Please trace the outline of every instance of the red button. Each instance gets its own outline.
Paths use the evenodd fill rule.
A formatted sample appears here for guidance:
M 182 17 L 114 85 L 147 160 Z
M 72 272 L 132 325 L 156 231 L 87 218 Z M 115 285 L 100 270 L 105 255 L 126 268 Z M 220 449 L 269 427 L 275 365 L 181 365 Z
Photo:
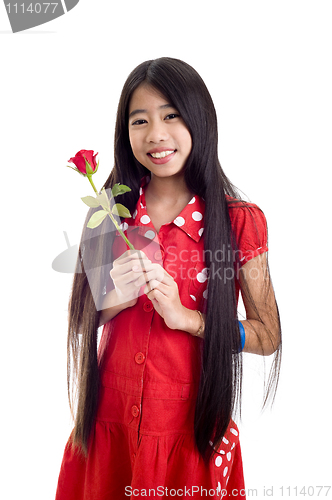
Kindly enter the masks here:
M 135 404 L 133 407 L 132 405 L 131 412 L 134 417 L 138 417 L 139 415 L 139 409 Z
M 149 312 L 152 311 L 153 307 L 153 305 L 151 301 L 146 301 L 143 305 L 143 309 L 145 312 Z
M 145 359 L 145 355 L 141 352 L 138 352 L 135 356 L 135 361 L 137 364 L 141 364 L 143 363 Z
M 159 250 L 157 250 L 154 254 L 154 258 L 157 260 L 162 260 L 163 256 L 162 257 L 162 252 Z

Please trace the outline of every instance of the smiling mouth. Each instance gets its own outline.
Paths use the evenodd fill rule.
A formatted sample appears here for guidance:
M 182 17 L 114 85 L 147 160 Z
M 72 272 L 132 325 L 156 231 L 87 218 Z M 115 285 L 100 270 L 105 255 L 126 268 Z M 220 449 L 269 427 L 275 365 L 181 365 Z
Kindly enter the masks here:
M 168 150 L 170 151 L 165 151 L 153 153 L 148 153 L 148 155 L 149 155 L 156 159 L 165 158 L 165 157 L 170 155 L 174 153 L 177 150 Z

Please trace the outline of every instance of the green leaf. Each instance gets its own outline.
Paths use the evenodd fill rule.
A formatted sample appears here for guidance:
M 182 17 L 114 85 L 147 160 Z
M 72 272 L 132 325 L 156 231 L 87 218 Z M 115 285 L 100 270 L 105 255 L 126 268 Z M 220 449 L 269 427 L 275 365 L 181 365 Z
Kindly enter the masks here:
M 123 205 L 119 203 L 116 203 L 112 208 L 112 213 L 121 217 L 127 218 L 131 217 L 131 215 L 128 209 Z
M 87 225 L 88 228 L 94 228 L 100 225 L 105 218 L 108 214 L 108 212 L 104 210 L 100 210 L 96 212 L 95 212 L 90 219 Z
M 84 174 L 77 169 L 76 167 L 72 167 L 68 165 L 67 166 L 67 167 L 72 169 L 81 175 L 85 176 L 85 174 Z
M 131 191 L 131 190 L 132 189 L 127 186 L 122 184 L 121 186 L 118 182 L 118 184 L 115 184 L 112 189 L 112 196 L 114 197 L 125 193 Z
M 100 194 L 96 196 L 96 199 L 101 206 L 106 210 L 109 211 L 110 209 L 110 202 L 104 187 L 102 189 Z
M 92 175 L 94 172 L 94 171 L 90 164 L 86 159 L 84 155 L 83 155 L 85 160 L 86 168 L 86 172 L 88 175 Z
M 100 205 L 99 201 L 95 198 L 91 196 L 86 196 L 81 198 L 84 203 L 91 208 L 96 208 L 100 206 Z

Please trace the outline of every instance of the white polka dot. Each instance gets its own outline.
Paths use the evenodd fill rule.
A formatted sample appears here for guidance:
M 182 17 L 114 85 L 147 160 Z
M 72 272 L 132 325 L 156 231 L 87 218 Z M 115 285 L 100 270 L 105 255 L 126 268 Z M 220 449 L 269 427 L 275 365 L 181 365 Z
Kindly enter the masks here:
M 221 492 L 221 484 L 218 480 L 217 493 Z
M 231 459 L 231 452 L 228 452 L 226 456 L 228 461 L 232 460 Z
M 197 273 L 197 277 L 196 275 L 197 280 L 201 283 L 205 282 L 207 279 L 207 268 L 204 268 L 201 272 Z
M 195 301 L 196 301 L 196 297 L 192 295 L 190 295 L 191 298 Z
M 228 467 L 225 467 L 224 471 L 223 472 L 223 476 L 225 477 L 226 476 L 228 471 Z
M 187 203 L 189 204 L 193 204 L 195 202 L 196 198 L 194 197 Z
M 203 216 L 200 212 L 196 211 L 195 210 L 192 214 L 192 218 L 196 221 L 198 221 L 202 220 Z
M 148 224 L 150 221 L 150 217 L 148 215 L 144 215 L 140 218 L 140 222 L 142 222 L 144 224 Z
M 226 486 L 227 486 L 229 479 L 230 476 L 228 476 L 226 480 Z
M 137 214 L 137 209 L 136 209 L 133 214 L 133 218 L 134 220 Z
M 142 195 L 143 191 L 142 187 L 140 187 L 139 192 L 140 195 Z
M 144 235 L 145 237 L 150 239 L 153 240 L 155 236 L 155 232 L 152 230 L 148 230 Z
M 215 465 L 218 467 L 220 467 L 222 463 L 222 458 L 221 456 L 217 456 L 215 460 Z
M 235 444 L 234 442 L 231 448 L 231 452 L 234 448 L 235 446 Z
M 185 221 L 183 217 L 178 216 L 178 217 L 175 218 L 173 222 L 178 226 L 180 226 L 184 225 Z
M 236 430 L 233 428 L 231 428 L 230 431 L 232 433 L 236 436 L 238 436 L 238 434 L 237 430 Z
M 229 442 L 224 436 L 222 440 L 225 444 L 228 444 Z
M 204 228 L 200 228 L 198 232 L 199 236 L 201 236 L 204 230 Z
M 225 455 L 225 451 L 221 449 L 220 448 L 219 453 L 220 453 L 224 455 Z
M 121 223 L 119 227 L 123 230 L 121 231 L 126 231 L 128 228 L 128 224 L 126 222 L 122 222 L 124 223 Z
M 206 300 L 208 296 L 208 290 L 206 290 L 208 289 L 204 290 L 203 295 L 203 296 Z
M 144 208 L 144 206 L 142 202 L 140 202 L 140 207 L 143 208 Z

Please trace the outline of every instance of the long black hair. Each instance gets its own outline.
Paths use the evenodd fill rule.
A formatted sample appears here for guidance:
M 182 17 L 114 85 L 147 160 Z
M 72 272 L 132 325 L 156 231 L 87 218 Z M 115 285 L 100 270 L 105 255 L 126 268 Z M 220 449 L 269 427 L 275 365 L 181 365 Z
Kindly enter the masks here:
M 140 179 L 151 172 L 135 159 L 130 146 L 128 128 L 128 110 L 132 94 L 142 83 L 160 92 L 170 104 L 177 109 L 189 130 L 192 140 L 192 149 L 185 166 L 184 177 L 188 189 L 205 200 L 204 231 L 205 264 L 208 269 L 218 268 L 220 276 L 226 276 L 228 270 L 239 266 L 236 252 L 224 252 L 224 261 L 216 260 L 221 247 L 237 249 L 232 231 L 228 207 L 229 200 L 226 194 L 241 203 L 239 194 L 222 170 L 218 157 L 218 136 L 216 112 L 210 95 L 201 77 L 191 66 L 178 59 L 164 57 L 144 62 L 134 69 L 125 82 L 118 106 L 114 144 L 114 167 L 103 187 L 107 189 L 118 183 L 129 185 L 132 190 L 121 196 L 121 201 L 130 211 L 134 211 L 139 195 Z M 209 279 L 204 343 L 202 353 L 202 368 L 195 415 L 195 436 L 197 448 L 206 461 L 223 436 L 237 404 L 241 399 L 242 369 L 242 355 L 237 352 L 241 337 L 236 319 L 236 302 L 235 283 L 238 275 L 234 272 L 234 279 Z M 96 306 L 95 294 L 103 288 L 109 276 L 109 249 L 113 246 L 114 232 L 109 229 L 105 218 L 103 229 L 87 234 L 86 224 L 82 234 L 79 257 L 74 278 L 69 310 L 68 351 L 68 389 L 70 384 L 71 358 L 74 363 L 74 372 L 77 377 L 78 403 L 72 441 L 86 451 L 98 404 L 99 377 L 97 355 L 97 332 L 100 312 Z M 278 379 L 281 348 L 280 343 L 275 352 L 266 397 L 274 395 Z M 87 265 L 97 270 L 92 292 L 87 276 Z M 249 287 L 242 287 L 242 292 L 250 298 Z M 91 209 L 87 215 L 88 220 L 95 209 Z M 276 320 L 279 326 L 279 314 Z M 82 257 L 89 254 L 89 259 Z

